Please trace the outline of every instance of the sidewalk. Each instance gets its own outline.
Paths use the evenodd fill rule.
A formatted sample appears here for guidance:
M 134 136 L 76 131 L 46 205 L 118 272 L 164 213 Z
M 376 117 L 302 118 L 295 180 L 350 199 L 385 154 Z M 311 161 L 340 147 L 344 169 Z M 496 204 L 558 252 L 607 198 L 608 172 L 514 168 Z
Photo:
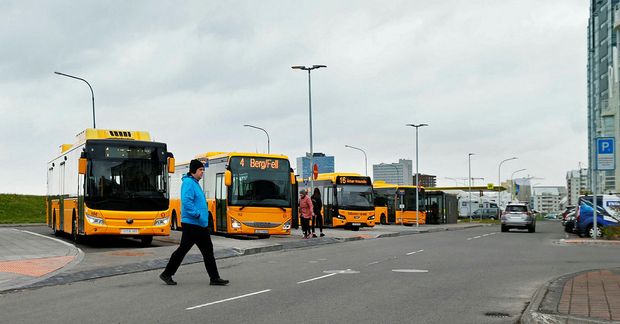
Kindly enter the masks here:
M 521 322 L 526 323 L 620 323 L 620 268 L 591 270 L 567 275 L 555 279 L 542 287 L 537 291 L 532 301 L 524 313 Z
M 154 237 L 154 244 L 160 246 L 145 248 L 126 248 L 109 251 L 84 253 L 69 242 L 15 228 L 0 228 L 0 292 L 10 290 L 56 285 L 92 279 L 164 268 L 172 252 L 176 249 L 182 233 L 174 230 L 169 237 Z M 294 230 L 292 235 L 272 236 L 268 239 L 229 237 L 212 235 L 216 259 L 220 259 L 267 252 L 296 249 L 361 240 L 472 228 L 490 225 L 488 224 L 464 224 L 422 225 L 418 228 L 393 225 L 389 226 L 381 225 L 371 228 L 363 228 L 356 232 L 342 229 L 324 229 L 326 236 L 312 239 L 303 239 L 300 230 Z M 202 256 L 195 246 L 184 259 L 183 264 L 202 263 Z

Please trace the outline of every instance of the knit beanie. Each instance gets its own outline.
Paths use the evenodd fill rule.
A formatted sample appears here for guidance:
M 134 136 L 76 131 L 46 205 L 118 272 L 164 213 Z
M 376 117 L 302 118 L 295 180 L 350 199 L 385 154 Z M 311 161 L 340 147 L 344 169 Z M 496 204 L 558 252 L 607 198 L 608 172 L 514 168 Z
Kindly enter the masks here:
M 195 172 L 199 169 L 198 168 L 204 167 L 203 163 L 196 159 L 194 159 L 190 161 L 190 165 L 189 172 L 192 174 L 197 173 Z

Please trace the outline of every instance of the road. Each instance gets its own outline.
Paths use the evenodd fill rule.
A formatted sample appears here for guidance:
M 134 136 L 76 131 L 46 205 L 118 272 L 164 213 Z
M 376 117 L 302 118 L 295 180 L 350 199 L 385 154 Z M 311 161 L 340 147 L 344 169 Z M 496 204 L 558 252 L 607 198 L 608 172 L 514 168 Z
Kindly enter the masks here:
M 518 232 L 500 233 L 499 226 L 360 241 L 227 259 L 217 261 L 223 278 L 232 280 L 228 287 L 210 287 L 203 265 L 197 264 L 182 267 L 174 278 L 180 283 L 176 286 L 166 286 L 158 278 L 158 271 L 124 275 L 83 282 L 0 295 L 0 321 L 38 323 L 83 322 L 106 322 L 133 323 L 142 322 L 179 323 L 192 322 L 261 323 L 286 322 L 317 323 L 340 322 L 386 323 L 391 322 L 422 323 L 515 323 L 537 288 L 548 280 L 567 273 L 596 268 L 617 267 L 619 262 L 617 247 L 564 245 L 557 242 L 566 236 L 558 222 L 539 222 L 536 233 Z

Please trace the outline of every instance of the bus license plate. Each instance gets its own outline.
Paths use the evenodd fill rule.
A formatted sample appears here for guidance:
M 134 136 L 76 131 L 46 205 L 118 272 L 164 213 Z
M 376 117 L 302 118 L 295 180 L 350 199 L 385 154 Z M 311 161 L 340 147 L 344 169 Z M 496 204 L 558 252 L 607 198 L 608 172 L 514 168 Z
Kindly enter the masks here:
M 352 223 L 353 226 L 361 226 L 361 223 Z
M 137 229 L 121 229 L 120 232 L 120 234 L 138 234 L 139 232 L 139 230 Z
M 258 234 L 267 234 L 269 233 L 268 230 L 255 230 L 255 233 Z

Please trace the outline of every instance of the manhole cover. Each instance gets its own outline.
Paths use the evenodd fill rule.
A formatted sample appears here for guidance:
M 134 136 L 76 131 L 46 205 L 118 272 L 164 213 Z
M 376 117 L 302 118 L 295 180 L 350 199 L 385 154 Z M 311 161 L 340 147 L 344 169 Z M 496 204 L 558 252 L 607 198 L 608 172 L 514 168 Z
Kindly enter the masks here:
M 506 313 L 498 312 L 487 312 L 486 311 L 485 316 L 491 317 L 502 318 L 510 317 L 512 316 Z

